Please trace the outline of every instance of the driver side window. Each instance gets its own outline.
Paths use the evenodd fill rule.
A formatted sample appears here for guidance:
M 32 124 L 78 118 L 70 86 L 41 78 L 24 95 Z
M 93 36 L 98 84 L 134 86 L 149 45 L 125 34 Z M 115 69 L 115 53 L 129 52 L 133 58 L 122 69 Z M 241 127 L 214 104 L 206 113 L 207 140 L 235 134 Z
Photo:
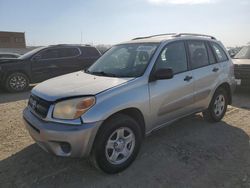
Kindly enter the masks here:
M 171 43 L 166 46 L 158 57 L 157 61 L 156 62 L 156 70 L 161 69 L 167 68 L 171 68 L 175 74 L 182 72 L 187 71 L 188 67 L 187 62 L 186 52 L 184 42 L 173 42 L 175 43 Z
M 59 50 L 57 49 L 48 49 L 43 51 L 39 54 L 40 56 L 40 58 L 41 60 L 46 59 L 50 59 L 59 58 Z

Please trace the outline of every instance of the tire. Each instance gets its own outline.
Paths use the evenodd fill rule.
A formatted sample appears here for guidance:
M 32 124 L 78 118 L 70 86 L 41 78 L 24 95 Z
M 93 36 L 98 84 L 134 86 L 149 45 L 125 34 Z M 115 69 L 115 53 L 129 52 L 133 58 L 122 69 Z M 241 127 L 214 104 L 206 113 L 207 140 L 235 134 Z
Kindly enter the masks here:
M 97 134 L 93 147 L 90 158 L 93 165 L 97 168 L 107 173 L 112 174 L 120 172 L 127 168 L 135 159 L 139 151 L 141 145 L 142 139 L 142 132 L 138 123 L 131 117 L 124 114 L 117 114 L 112 117 L 106 121 L 104 123 L 101 127 Z
M 215 93 L 211 101 L 208 109 L 203 112 L 203 115 L 205 119 L 211 122 L 217 122 L 221 120 L 224 116 L 226 112 L 228 103 L 228 96 L 226 90 L 222 88 L 218 88 Z
M 8 92 L 19 92 L 27 90 L 27 89 L 29 86 L 29 79 L 26 74 L 16 72 L 16 73 L 9 74 L 6 79 L 5 82 L 4 86 L 5 88 Z

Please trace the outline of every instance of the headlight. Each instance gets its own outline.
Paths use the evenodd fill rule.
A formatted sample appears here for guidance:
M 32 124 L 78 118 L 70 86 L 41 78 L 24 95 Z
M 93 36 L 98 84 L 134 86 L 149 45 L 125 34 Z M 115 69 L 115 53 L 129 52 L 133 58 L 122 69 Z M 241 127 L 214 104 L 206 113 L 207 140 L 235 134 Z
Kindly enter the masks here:
M 54 106 L 53 116 L 54 118 L 68 120 L 77 119 L 95 104 L 95 97 L 85 97 L 83 98 L 79 98 L 71 99 L 63 101 L 56 103 L 55 108 Z

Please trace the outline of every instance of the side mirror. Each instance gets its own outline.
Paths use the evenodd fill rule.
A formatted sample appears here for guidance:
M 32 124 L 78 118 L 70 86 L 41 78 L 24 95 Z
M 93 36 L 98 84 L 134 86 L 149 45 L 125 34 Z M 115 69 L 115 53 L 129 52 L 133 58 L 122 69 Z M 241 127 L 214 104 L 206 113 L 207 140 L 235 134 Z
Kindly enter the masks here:
M 155 71 L 152 75 L 150 80 L 153 81 L 158 80 L 169 79 L 173 78 L 174 74 L 172 69 L 171 68 L 168 68 L 164 69 L 159 69 Z

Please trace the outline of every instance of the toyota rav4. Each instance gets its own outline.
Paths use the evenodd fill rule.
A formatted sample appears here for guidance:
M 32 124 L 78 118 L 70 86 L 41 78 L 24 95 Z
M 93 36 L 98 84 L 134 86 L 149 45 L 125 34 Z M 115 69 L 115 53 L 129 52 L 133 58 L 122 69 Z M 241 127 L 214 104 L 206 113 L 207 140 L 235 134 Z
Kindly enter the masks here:
M 232 62 L 222 43 L 211 36 L 185 33 L 180 34 L 164 34 L 137 38 L 114 46 L 101 57 L 89 68 L 83 71 L 76 72 L 50 79 L 36 86 L 32 90 L 28 105 L 23 114 L 24 121 L 31 136 L 44 150 L 59 156 L 81 157 L 89 156 L 94 165 L 107 173 L 116 173 L 123 170 L 133 162 L 137 155 L 144 137 L 153 131 L 169 124 L 185 116 L 202 111 L 204 118 L 213 122 L 221 121 L 227 109 L 227 105 L 232 103 L 232 93 L 235 87 L 235 81 Z

